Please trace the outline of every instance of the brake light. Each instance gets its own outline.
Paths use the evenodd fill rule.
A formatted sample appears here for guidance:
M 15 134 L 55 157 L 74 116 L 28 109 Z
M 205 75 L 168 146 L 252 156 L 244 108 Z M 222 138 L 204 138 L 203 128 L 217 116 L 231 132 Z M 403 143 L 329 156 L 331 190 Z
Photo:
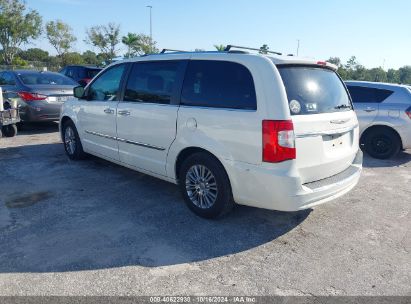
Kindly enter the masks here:
M 405 112 L 410 119 L 411 119 L 411 107 L 409 107 Z
M 266 162 L 272 162 L 270 163 L 281 162 L 287 160 L 295 159 L 296 157 L 295 138 L 293 124 L 291 120 L 263 120 L 262 124 L 263 148 L 263 161 Z
M 317 64 L 318 65 L 326 66 L 327 64 L 327 62 L 323 61 L 318 61 Z
M 18 92 L 17 94 L 25 101 L 34 101 L 43 100 L 47 99 L 47 96 L 45 95 L 35 93 L 23 92 Z

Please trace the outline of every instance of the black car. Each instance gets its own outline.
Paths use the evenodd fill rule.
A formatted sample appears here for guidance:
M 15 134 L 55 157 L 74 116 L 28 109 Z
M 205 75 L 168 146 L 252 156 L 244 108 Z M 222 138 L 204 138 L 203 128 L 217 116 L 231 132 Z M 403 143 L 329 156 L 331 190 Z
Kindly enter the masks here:
M 59 73 L 63 74 L 66 76 L 71 78 L 83 86 L 87 85 L 95 75 L 96 75 L 103 69 L 101 68 L 88 66 L 74 65 L 70 65 L 62 69 Z
M 62 104 L 73 95 L 73 88 L 78 85 L 75 81 L 61 74 L 52 72 L 44 72 L 25 70 L 17 70 L 15 71 L 4 71 L 0 72 L 0 87 L 2 88 L 5 98 L 10 99 L 17 99 L 18 106 L 20 113 L 20 117 L 23 122 L 51 121 L 55 121 L 59 119 L 60 111 Z

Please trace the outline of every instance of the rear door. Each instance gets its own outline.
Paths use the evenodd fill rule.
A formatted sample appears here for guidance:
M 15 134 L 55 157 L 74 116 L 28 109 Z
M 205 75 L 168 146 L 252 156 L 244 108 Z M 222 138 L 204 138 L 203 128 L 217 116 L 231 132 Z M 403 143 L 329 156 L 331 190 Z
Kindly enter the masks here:
M 179 98 L 186 61 L 178 60 L 164 60 L 162 61 L 138 62 L 133 64 L 124 91 L 124 96 L 117 108 L 117 133 L 119 144 L 119 156 L 121 161 L 131 166 L 166 176 L 166 159 L 169 148 L 176 136 L 176 126 Z
M 126 64 L 119 64 L 111 67 L 106 70 L 92 83 L 86 88 L 86 100 L 78 100 L 81 104 L 80 109 L 77 115 L 78 118 L 82 141 L 85 150 L 115 160 L 119 160 L 116 127 L 116 120 L 117 106 L 120 95 L 120 88 L 123 76 L 127 67 Z
M 352 98 L 359 122 L 361 132 L 371 125 L 377 116 L 379 112 L 379 107 L 380 103 L 389 97 L 393 92 L 389 90 L 373 88 L 366 87 L 353 85 L 348 84 L 347 87 L 349 91 Z
M 319 180 L 339 173 L 350 166 L 358 150 L 358 122 L 347 91 L 342 81 L 334 71 L 326 68 L 315 66 L 291 65 L 283 65 L 278 67 L 285 86 L 296 137 L 297 165 L 303 183 Z

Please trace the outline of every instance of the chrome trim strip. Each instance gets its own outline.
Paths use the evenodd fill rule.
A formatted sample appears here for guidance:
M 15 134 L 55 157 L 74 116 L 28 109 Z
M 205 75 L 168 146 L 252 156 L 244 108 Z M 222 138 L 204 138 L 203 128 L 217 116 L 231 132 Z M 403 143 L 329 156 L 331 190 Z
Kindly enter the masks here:
M 296 134 L 296 138 L 300 138 L 313 137 L 320 136 L 337 134 L 346 133 L 350 131 L 351 131 L 359 126 L 357 123 L 355 126 L 351 126 L 344 128 L 342 128 L 331 130 L 317 132 L 313 132 L 298 134 Z
M 133 141 L 120 138 L 117 138 L 118 141 L 122 142 L 139 146 L 156 150 L 162 151 L 166 150 L 165 148 L 152 145 L 138 142 Z
M 85 130 L 85 133 L 101 137 L 118 141 L 122 142 L 139 146 L 143 147 L 160 151 L 163 151 L 167 149 L 162 147 L 161 147 L 143 143 L 133 141 L 120 138 L 96 132 Z
M 112 136 L 96 132 L 85 130 L 85 134 L 86 133 L 97 136 L 110 139 L 117 140 L 117 138 Z

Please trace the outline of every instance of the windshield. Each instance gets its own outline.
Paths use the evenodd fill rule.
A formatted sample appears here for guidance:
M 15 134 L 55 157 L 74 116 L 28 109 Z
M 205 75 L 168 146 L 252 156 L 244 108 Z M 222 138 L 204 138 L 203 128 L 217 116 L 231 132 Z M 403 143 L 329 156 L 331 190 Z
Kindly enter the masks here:
M 290 111 L 291 115 L 301 115 L 327 113 L 352 110 L 352 106 L 347 92 L 342 82 L 336 73 L 329 69 L 305 66 L 280 66 L 279 71 L 283 80 L 285 87 L 287 93 Z
M 63 75 L 55 73 L 29 72 L 31 73 L 22 73 L 18 75 L 22 82 L 26 85 L 72 85 L 74 86 L 78 84 L 71 79 Z

